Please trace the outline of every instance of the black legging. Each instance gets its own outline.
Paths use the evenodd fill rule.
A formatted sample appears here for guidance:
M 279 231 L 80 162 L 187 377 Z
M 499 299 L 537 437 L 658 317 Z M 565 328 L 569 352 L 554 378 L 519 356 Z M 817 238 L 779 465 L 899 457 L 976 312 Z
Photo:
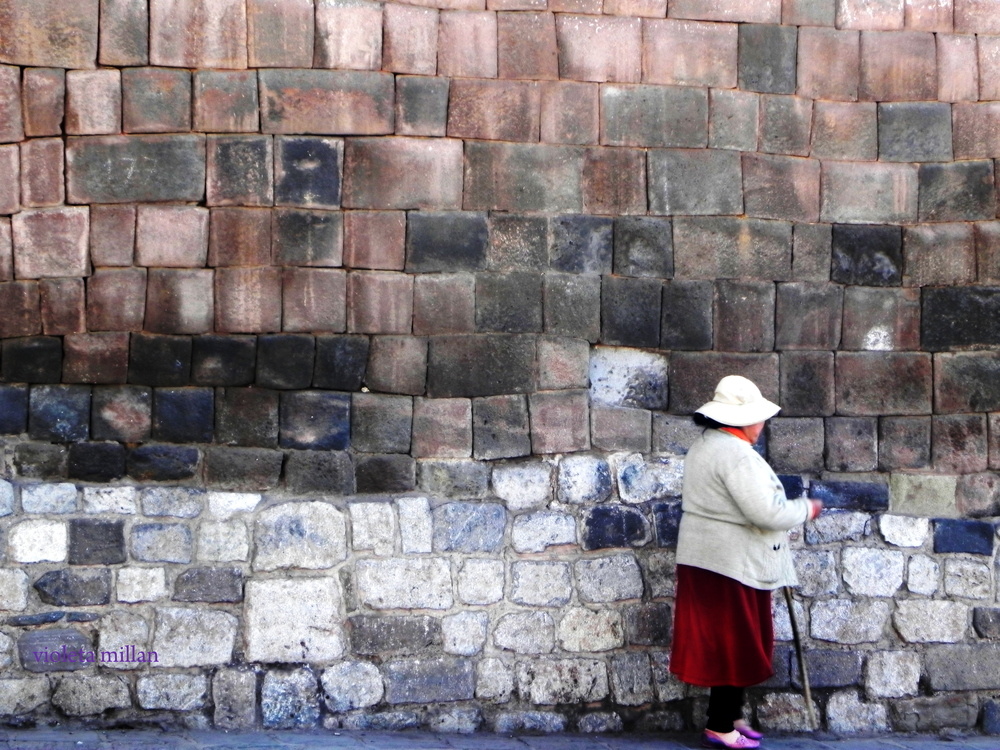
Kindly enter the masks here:
M 734 729 L 734 722 L 742 717 L 744 698 L 744 688 L 731 686 L 715 686 L 710 689 L 706 728 L 714 732 L 727 733 Z

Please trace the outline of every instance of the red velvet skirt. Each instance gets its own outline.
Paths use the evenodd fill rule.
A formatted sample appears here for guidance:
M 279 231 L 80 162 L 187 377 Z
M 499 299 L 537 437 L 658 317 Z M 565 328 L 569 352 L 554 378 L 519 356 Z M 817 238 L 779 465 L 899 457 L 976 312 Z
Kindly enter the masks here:
M 721 686 L 745 687 L 763 682 L 772 676 L 773 626 L 770 591 L 754 589 L 726 576 L 693 566 L 677 565 L 674 625 L 670 671 L 684 682 L 704 687 Z

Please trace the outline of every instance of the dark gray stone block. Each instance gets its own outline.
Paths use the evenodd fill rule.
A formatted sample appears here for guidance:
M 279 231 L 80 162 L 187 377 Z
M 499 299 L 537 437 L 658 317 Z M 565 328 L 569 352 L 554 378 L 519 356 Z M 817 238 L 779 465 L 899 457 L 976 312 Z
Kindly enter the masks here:
M 189 383 L 192 357 L 192 342 L 189 336 L 171 336 L 134 333 L 130 338 L 128 377 L 129 383 L 152 386 L 184 386 Z
M 251 385 L 255 380 L 257 340 L 255 336 L 223 335 L 206 335 L 193 337 L 191 355 L 191 383 L 197 385 L 229 387 Z
M 996 218 L 997 212 L 997 199 L 993 165 L 990 160 L 964 161 L 946 164 L 923 164 L 919 166 L 918 177 L 919 200 L 918 215 L 919 221 L 970 221 Z
M 950 645 L 930 646 L 925 653 L 924 670 L 930 689 L 935 692 L 942 691 L 960 691 L 997 690 L 1000 686 L 1000 644 Z
M 126 558 L 123 527 L 125 522 L 119 520 L 83 519 L 69 520 L 69 538 L 68 561 L 70 565 L 108 565 L 126 562 Z
M 523 333 L 539 332 L 543 329 L 542 284 L 542 274 L 530 272 L 512 272 L 500 274 L 476 274 L 475 303 L 476 330 L 482 332 Z
M 659 280 L 610 276 L 604 276 L 602 281 L 601 304 L 601 343 L 644 348 L 656 348 L 660 342 L 662 284 Z
M 108 482 L 120 478 L 125 475 L 126 463 L 126 451 L 124 446 L 116 442 L 85 442 L 72 444 L 69 449 L 68 468 L 68 474 L 69 478 L 93 482 Z
M 91 390 L 90 386 L 74 385 L 39 385 L 31 388 L 29 400 L 29 421 L 28 434 L 31 439 L 36 440 L 67 443 L 85 440 L 89 437 Z
M 613 145 L 656 147 L 705 148 L 708 140 L 708 97 L 706 89 L 697 87 L 603 84 L 601 88 L 601 124 L 602 142 Z
M 808 98 L 764 93 L 761 97 L 760 118 L 760 131 L 758 151 L 766 153 L 806 156 L 809 152 L 811 145 L 813 99 Z
M 549 218 L 542 216 L 527 216 L 496 213 L 489 217 L 488 267 L 492 271 L 498 272 L 511 271 L 543 271 L 548 268 Z
M 283 390 L 305 389 L 311 386 L 315 359 L 315 341 L 313 336 L 302 334 L 274 334 L 258 336 L 256 371 L 256 384 L 261 387 Z
M 613 255 L 613 234 L 614 224 L 611 218 L 581 215 L 558 216 L 551 221 L 552 237 L 549 253 L 550 266 L 553 270 L 579 274 L 590 273 L 597 274 L 610 273 L 612 269 Z
M 410 456 L 402 454 L 389 454 L 385 455 L 360 455 L 355 457 L 355 480 L 357 493 L 405 492 L 414 490 L 416 486 L 416 475 L 415 462 Z
M 592 550 L 610 548 L 626 548 L 644 545 L 650 538 L 651 534 L 648 521 L 638 509 L 621 505 L 601 505 L 589 509 L 584 517 L 581 543 L 585 550 Z
M 343 217 L 341 211 L 294 209 L 276 209 L 272 222 L 272 252 L 275 264 L 294 266 L 318 266 L 325 267 L 341 265 L 343 252 Z
M 797 27 L 763 24 L 739 24 L 738 82 L 740 90 L 764 93 L 787 94 L 795 93 L 796 85 Z
M 89 606 L 109 604 L 111 595 L 111 569 L 92 570 L 63 569 L 46 572 L 33 584 L 43 603 L 59 606 Z
M 981 638 L 995 640 L 1000 640 L 1000 607 L 975 607 L 973 610 L 973 624 L 977 634 Z
M 666 647 L 671 643 L 671 631 L 672 615 L 670 605 L 664 602 L 651 602 L 639 604 L 628 604 L 623 609 L 623 617 L 625 628 L 626 641 L 629 645 L 638 646 L 653 646 Z
M 462 335 L 431 337 L 429 347 L 428 396 L 437 398 L 448 397 L 470 397 L 529 392 L 534 386 L 535 337 L 528 335 L 494 335 Z
M 207 142 L 209 164 L 213 167 L 209 176 L 210 193 L 208 197 L 211 205 L 270 205 L 274 196 L 272 166 L 277 159 L 272 152 L 271 137 L 246 135 L 230 136 L 211 136 Z M 335 178 L 340 175 L 335 171 Z
M 303 136 L 286 136 L 276 138 L 274 151 L 275 169 L 274 200 L 276 205 L 303 206 L 333 208 L 340 206 L 341 192 L 341 142 L 333 139 Z
M 2 357 L 0 357 L 0 375 L 5 382 L 31 383 L 59 383 L 62 379 L 62 340 L 56 337 L 39 336 L 25 338 L 9 339 L 2 341 Z
M 874 482 L 847 482 L 819 480 L 810 481 L 810 497 L 824 501 L 825 507 L 846 510 L 874 512 L 887 511 L 889 507 L 889 490 L 888 485 Z
M 28 402 L 29 390 L 26 385 L 1 385 L 0 390 L 0 434 L 19 434 L 27 431 L 28 415 Z
M 348 619 L 349 626 L 351 650 L 354 654 L 368 656 L 385 654 L 390 655 L 413 654 L 441 647 L 443 640 L 440 620 L 429 616 L 401 616 L 357 615 Z
M 348 394 L 319 391 L 299 391 L 281 393 L 279 420 L 280 427 L 279 444 L 284 448 L 311 450 L 344 450 L 350 445 L 351 400 Z
M 261 491 L 273 488 L 279 484 L 284 457 L 281 451 L 261 448 L 211 447 L 205 451 L 204 472 L 205 483 L 213 487 L 234 491 Z
M 741 156 L 739 152 L 720 149 L 708 150 L 686 149 L 650 150 L 648 158 L 649 182 L 648 188 L 650 211 L 657 214 L 678 215 L 738 215 L 743 213 L 743 185 Z
M 474 696 L 474 667 L 470 660 L 445 657 L 432 659 L 395 660 L 386 663 L 382 669 L 386 687 L 385 700 L 390 704 L 413 703 L 434 703 L 465 700 L 471 700 Z
M 51 611 L 37 614 L 12 616 L 5 621 L 7 625 L 19 627 L 28 627 L 56 622 L 62 619 L 66 613 L 59 611 Z M 51 631 L 41 631 L 45 633 Z
M 92 663 L 83 662 L 83 655 L 94 650 L 90 640 L 74 628 L 58 628 L 24 632 L 18 639 L 18 652 L 22 668 L 29 672 L 73 671 L 92 667 Z
M 409 453 L 410 449 L 413 417 L 413 403 L 411 397 L 403 396 L 361 393 L 353 395 L 351 402 L 351 443 L 355 450 L 368 453 Z
M 850 687 L 861 683 L 863 654 L 856 651 L 837 651 L 829 649 L 810 649 L 804 653 L 811 687 L 819 688 Z M 797 659 L 792 656 L 792 685 L 798 689 L 802 683 Z
M 986 701 L 983 707 L 982 729 L 985 734 L 995 736 L 1000 734 L 1000 700 L 995 700 L 991 699 Z
M 714 334 L 713 321 L 714 285 L 711 281 L 687 280 L 675 280 L 663 285 L 662 296 L 662 311 L 659 348 L 670 350 L 707 350 L 712 348 Z
M 994 540 L 997 529 L 993 523 L 982 521 L 959 519 L 939 519 L 934 521 L 934 551 L 939 554 L 950 553 L 962 553 L 991 556 L 995 548 Z
M 317 336 L 315 340 L 316 348 L 313 387 L 350 392 L 360 391 L 366 372 L 370 346 L 370 337 L 357 335 L 338 335 L 334 336 Z
M 354 468 L 350 454 L 344 451 L 289 451 L 286 455 L 284 470 L 285 485 L 287 490 L 296 494 L 319 493 L 333 495 L 349 495 L 355 492 Z
M 831 416 L 835 411 L 834 354 L 830 351 L 798 351 L 782 353 L 780 374 L 782 416 Z
M 220 602 L 231 603 L 244 601 L 243 588 L 244 579 L 242 569 L 234 567 L 228 568 L 196 567 L 181 572 L 175 582 L 173 600 L 188 602 Z
M 445 135 L 446 129 L 450 79 L 429 76 L 416 76 L 396 75 L 395 97 L 397 125 L 397 133 L 421 135 Z
M 600 336 L 600 311 L 601 277 L 597 275 L 586 275 L 555 273 L 546 273 L 544 280 L 544 314 L 545 332 L 554 335 L 585 339 L 593 343 L 597 342 Z
M 657 217 L 628 216 L 614 219 L 613 268 L 616 275 L 660 278 L 665 279 L 672 278 L 674 270 L 673 257 L 672 224 L 670 219 Z
M 887 102 L 878 104 L 878 129 L 879 159 L 883 161 L 906 162 L 936 162 L 952 160 L 952 128 L 951 105 L 945 102 Z
M 922 293 L 921 328 L 921 347 L 929 351 L 936 351 L 975 346 L 994 346 L 1000 343 L 1000 287 L 940 287 L 924 289 Z
M 487 218 L 485 213 L 473 212 L 428 212 L 421 211 L 408 213 L 406 248 L 406 271 L 411 272 L 450 272 L 483 270 L 486 266 L 488 238 Z
M 840 284 L 871 286 L 900 286 L 902 278 L 903 257 L 902 250 L 902 232 L 899 227 L 864 225 L 838 225 L 833 225 L 832 240 L 832 263 L 831 280 Z
M 476 459 L 489 460 L 530 455 L 531 451 L 529 428 L 529 416 L 527 400 L 522 394 L 473 399 L 473 454 Z
M 658 547 L 676 547 L 681 516 L 680 502 L 657 502 L 652 507 L 654 524 Z
M 249 447 L 277 447 L 278 435 L 279 392 L 260 388 L 229 388 L 217 390 L 215 402 L 216 423 L 215 438 L 217 443 Z
M 455 498 L 466 498 L 481 497 L 486 494 L 489 486 L 490 472 L 489 465 L 478 461 L 458 460 L 439 460 L 425 459 L 418 462 L 418 486 L 421 491 L 434 495 Z
M 154 413 L 152 431 L 154 439 L 176 443 L 211 442 L 214 430 L 214 394 L 211 388 L 192 387 L 190 388 L 158 388 L 154 390 Z
M 130 450 L 127 459 L 127 472 L 130 477 L 138 481 L 178 481 L 192 478 L 197 472 L 201 453 L 195 448 L 184 446 L 160 445 L 143 445 Z
M 19 476 L 25 478 L 37 479 L 66 478 L 68 469 L 68 447 L 61 445 L 53 445 L 45 443 L 20 443 L 14 447 L 14 457 L 13 462 Z
M 504 505 L 494 503 L 463 502 L 451 502 L 433 509 L 433 547 L 436 552 L 497 552 L 502 545 L 507 516 Z
M 126 136 L 72 137 L 67 140 L 67 201 L 75 204 L 106 203 L 199 202 L 204 198 L 206 179 L 206 141 L 203 135 L 156 135 L 152 136 Z

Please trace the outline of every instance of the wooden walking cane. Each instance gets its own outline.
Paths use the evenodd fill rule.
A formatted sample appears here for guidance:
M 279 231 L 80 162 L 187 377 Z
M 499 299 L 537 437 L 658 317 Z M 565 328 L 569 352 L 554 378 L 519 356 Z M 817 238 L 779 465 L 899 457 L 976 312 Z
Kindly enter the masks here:
M 811 729 L 815 731 L 818 728 L 813 708 L 809 678 L 803 651 L 801 639 L 793 606 L 793 599 L 790 587 L 786 586 L 783 589 L 789 617 L 799 667 L 803 685 L 804 698 Z

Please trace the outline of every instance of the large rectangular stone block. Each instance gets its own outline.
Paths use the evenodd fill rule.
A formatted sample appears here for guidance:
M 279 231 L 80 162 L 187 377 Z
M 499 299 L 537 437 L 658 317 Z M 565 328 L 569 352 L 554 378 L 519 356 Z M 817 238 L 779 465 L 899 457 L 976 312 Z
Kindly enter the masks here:
M 543 316 L 542 275 L 536 272 L 515 272 L 500 274 L 484 273 L 476 275 L 476 330 L 510 333 L 540 332 L 543 327 Z
M 743 213 L 743 174 L 739 152 L 719 149 L 656 149 L 648 151 L 649 186 L 649 203 L 651 213 L 669 215 L 738 215 Z
M 852 352 L 838 352 L 836 360 L 837 402 L 837 413 L 845 415 L 919 415 L 931 413 L 933 372 L 931 355 L 922 353 Z
M 31 68 L 24 71 L 21 91 L 24 134 L 31 137 L 61 135 L 65 112 L 65 70 L 53 68 Z
M 97 269 L 87 281 L 87 320 L 89 331 L 137 331 L 142 330 L 145 315 L 146 297 L 146 270 L 141 268 L 111 268 L 107 269 Z
M 642 76 L 642 24 L 639 18 L 558 14 L 556 18 L 556 34 L 559 52 L 559 73 L 561 78 L 580 81 L 638 83 Z
M 618 217 L 614 223 L 614 273 L 623 276 L 648 277 L 667 279 L 673 277 L 673 257 L 672 226 L 669 219 L 654 217 Z
M 281 329 L 290 332 L 305 332 L 316 331 L 343 332 L 346 327 L 346 297 L 347 275 L 345 271 L 337 269 L 286 268 L 282 278 L 280 293 L 281 315 Z M 259 328 L 260 331 L 277 329 Z
M 832 263 L 831 280 L 845 284 L 888 287 L 900 285 L 902 277 L 902 233 L 899 227 L 872 225 L 834 225 L 832 232 Z
M 789 351 L 782 353 L 780 375 L 782 415 L 787 417 L 808 416 L 831 416 L 836 409 L 835 384 L 834 353 L 829 351 Z M 819 440 L 819 465 L 812 470 L 822 469 L 822 439 Z M 773 441 L 768 444 L 769 455 L 773 455 L 775 447 Z M 820 425 L 819 434 L 823 433 Z M 796 420 L 785 420 L 791 422 Z
M 88 275 L 89 211 L 87 207 L 62 207 L 58 208 L 25 209 L 12 218 L 12 227 L 15 275 L 20 279 L 63 277 L 80 277 Z
M 345 208 L 411 209 L 453 210 L 462 208 L 463 172 L 463 144 L 460 140 L 397 137 L 393 138 L 350 138 L 345 145 L 343 204 Z M 469 154 L 469 170 L 474 169 L 473 155 Z M 416 173 L 424 176 L 416 182 L 410 178 Z M 475 144 L 485 148 L 489 144 Z
M 912 101 L 935 100 L 937 92 L 937 65 L 935 35 L 929 32 L 917 31 L 861 31 L 861 65 L 859 99 L 866 101 Z
M 497 74 L 497 24 L 496 13 L 482 10 L 452 10 L 446 9 L 441 11 L 438 35 L 438 75 L 460 78 L 495 78 Z
M 545 143 L 558 144 L 594 144 L 598 142 L 600 129 L 599 108 L 599 84 L 565 81 L 540 83 L 541 97 L 540 124 L 540 140 Z
M 997 195 L 992 161 L 964 161 L 947 164 L 920 164 L 918 176 L 919 188 L 919 221 L 967 221 L 979 219 L 993 219 L 997 214 Z
M 953 105 L 953 133 L 954 153 L 955 159 L 995 158 L 1000 156 L 1000 102 L 960 102 Z
M 873 102 L 850 102 L 816 101 L 814 107 L 814 116 L 811 153 L 812 157 L 850 161 L 876 161 L 878 154 L 877 115 L 877 104 Z
M 430 338 L 428 377 L 428 395 L 432 397 L 471 397 L 530 392 L 534 384 L 535 337 L 528 335 L 511 335 L 492 334 L 488 335 L 444 336 Z
M 549 266 L 555 270 L 573 273 L 607 273 L 611 270 L 613 261 L 613 221 L 609 218 L 594 216 L 562 216 L 551 221 L 552 230 L 549 251 Z
M 965 285 L 976 283 L 976 258 L 973 228 L 968 224 L 953 223 L 949 224 L 926 224 L 905 228 L 903 236 L 904 260 L 905 273 L 903 277 L 903 285 L 908 286 Z
M 533 453 L 538 454 L 571 452 L 590 449 L 590 429 L 589 396 L 587 391 L 561 391 L 539 392 L 530 394 L 529 401 L 531 420 L 531 447 Z
M 311 0 L 285 0 L 275 3 L 264 0 L 248 0 L 246 4 L 247 23 L 248 65 L 252 68 L 281 67 L 290 68 L 309 68 L 313 65 L 315 43 L 314 38 L 316 19 L 326 20 L 331 3 L 322 3 L 318 9 Z
M 21 188 L 21 205 L 25 207 L 36 207 L 57 206 L 64 203 L 65 194 L 64 165 L 64 150 L 62 138 L 39 138 L 25 141 L 20 146 Z
M 343 158 L 343 141 L 339 139 L 280 136 L 275 139 L 274 150 L 274 202 L 278 205 L 298 206 L 312 208 L 339 208 L 341 196 L 341 177 Z M 271 174 L 267 170 L 262 177 L 265 183 Z
M 925 659 L 925 668 L 930 684 L 935 691 L 944 690 L 964 691 L 983 690 L 995 690 L 1000 679 L 1000 644 L 977 644 L 975 645 L 942 645 L 929 647 Z
M 450 80 L 426 76 L 412 76 L 396 75 L 395 127 L 397 135 L 422 136 L 444 136 L 447 128 L 447 116 Z
M 779 381 L 779 359 L 777 354 L 725 353 L 707 352 L 703 353 L 677 352 L 670 357 L 670 394 L 669 411 L 678 414 L 690 414 L 711 398 L 716 383 L 724 376 L 738 372 L 753 381 L 765 397 L 780 404 Z
M 797 27 L 772 24 L 741 24 L 739 28 L 739 89 L 764 93 L 791 94 L 796 92 L 796 66 L 798 31 Z
M 835 350 L 839 347 L 841 339 L 841 325 L 843 310 L 843 291 L 841 287 L 825 283 L 794 282 L 779 284 L 777 290 L 775 347 L 780 350 L 794 349 Z
M 470 139 L 537 142 L 539 130 L 540 92 L 536 84 L 523 81 L 505 81 L 458 79 L 451 82 L 449 99 L 447 132 L 450 137 Z
M 263 69 L 258 74 L 260 85 L 262 131 L 268 133 L 356 134 L 361 135 L 391 134 L 394 129 L 394 76 L 385 73 L 352 71 Z
M 646 182 L 645 153 L 639 149 L 609 148 L 599 147 L 586 149 L 583 173 L 583 212 L 592 214 L 615 215 L 644 214 L 646 210 Z
M 240 69 L 247 68 L 247 20 L 245 0 L 149 0 L 150 60 L 152 64 L 170 67 Z
M 918 167 L 913 164 L 881 164 L 838 162 L 824 162 L 821 179 L 821 221 L 852 223 L 904 223 L 916 221 L 918 205 Z
M 241 266 L 262 266 L 269 265 L 271 261 L 271 213 L 268 209 L 258 208 L 227 207 L 210 209 L 208 257 L 208 265 L 212 267 Z
M 67 200 L 72 203 L 120 203 L 169 201 L 198 202 L 205 196 L 205 137 L 196 135 L 179 135 L 173 136 L 153 135 L 149 136 L 115 136 L 88 138 L 69 138 L 67 144 Z
M 645 279 L 611 276 L 603 276 L 601 299 L 601 343 L 644 348 L 656 348 L 660 343 L 660 305 L 662 293 L 662 282 L 657 279 Z
M 806 222 L 815 222 L 819 219 L 821 165 L 819 160 L 763 154 L 744 154 L 742 162 L 743 186 L 743 199 L 747 215 L 761 218 L 784 219 Z
M 258 84 L 256 71 L 219 71 L 203 70 L 194 72 L 194 91 L 193 126 L 196 131 L 216 133 L 241 132 L 255 132 L 259 130 Z
M 730 23 L 710 23 L 683 20 L 656 18 L 643 21 L 643 38 L 642 81 L 646 83 L 688 86 L 704 86 L 732 90 L 737 85 L 737 64 L 738 26 Z
M 749 278 L 776 280 L 789 280 L 791 272 L 792 225 L 786 222 L 722 217 L 682 217 L 674 220 L 674 247 L 675 277 L 688 279 Z
M 147 64 L 149 59 L 149 12 L 147 0 L 100 0 L 99 61 L 104 66 L 134 66 Z
M 502 79 L 531 80 L 554 80 L 559 78 L 555 15 L 548 12 L 498 12 L 497 20 L 498 76 Z
M 799 30 L 798 47 L 797 92 L 802 96 L 815 99 L 853 101 L 857 99 L 860 76 L 860 33 L 856 30 L 846 30 L 804 26 Z
M 158 68 L 125 68 L 122 72 L 122 107 L 124 132 L 141 133 L 165 133 L 190 131 L 191 127 L 191 105 L 192 91 L 191 74 L 187 71 L 182 71 Z
M 710 113 L 708 145 L 712 148 L 755 151 L 758 143 L 760 95 L 736 90 L 725 90 L 711 89 L 710 94 Z
M 99 6 L 98 0 L 86 0 L 70 3 L 63 0 L 42 0 L 28 4 L 7 0 L 0 7 L 0 15 L 4 20 L 4 33 L 0 39 L 0 61 L 25 66 L 49 66 L 73 69 L 94 67 L 97 58 Z
M 405 258 L 406 214 L 400 211 L 350 211 L 344 215 L 344 265 L 349 268 L 357 268 L 387 270 L 403 270 Z
M 582 180 L 584 151 L 579 147 L 477 142 L 469 142 L 465 149 L 465 191 L 464 208 L 469 210 L 532 211 L 576 213 L 582 209 Z
M 404 73 L 433 76 L 437 71 L 439 12 L 436 8 L 423 8 L 407 5 L 391 3 L 384 7 L 383 34 L 383 50 L 382 69 L 394 73 Z
M 475 276 L 471 273 L 459 274 L 435 273 L 415 276 L 413 284 L 413 334 L 420 335 L 471 333 L 475 331 Z
M 676 279 L 663 285 L 661 331 L 660 348 L 668 350 L 707 350 L 712 348 L 714 337 L 713 319 L 715 287 L 713 281 L 685 280 Z
M 545 332 L 550 334 L 584 339 L 591 342 L 597 342 L 600 336 L 600 305 L 601 277 L 595 274 L 565 273 L 546 273 L 543 284 Z
M 353 272 L 348 275 L 347 300 L 347 329 L 353 333 L 407 334 L 412 330 L 414 281 L 412 276 L 399 273 L 381 272 Z
M 609 85 L 601 86 L 601 143 L 612 145 L 659 147 L 702 148 L 706 145 L 708 136 L 708 98 L 706 89 L 693 87 L 630 85 Z
M 670 6 L 670 17 L 722 21 L 757 23 L 777 23 L 781 22 L 782 5 L 781 0 L 762 0 L 755 2 L 744 0 L 672 0 Z
M 935 355 L 935 365 L 934 390 L 936 411 L 944 413 L 993 412 L 1000 410 L 1000 357 L 994 352 L 968 352 Z
M 879 158 L 886 161 L 943 161 L 952 161 L 951 107 L 945 102 L 887 102 L 878 105 L 879 149 Z
M 988 441 L 986 416 L 982 414 L 945 414 L 932 417 L 931 459 L 932 467 L 936 472 L 946 474 L 973 474 L 986 471 L 988 466 Z
M 715 348 L 724 351 L 771 351 L 775 346 L 775 285 L 769 281 L 719 280 L 716 285 L 715 319 Z
M 118 384 L 126 382 L 127 376 L 129 336 L 127 332 L 68 334 L 64 339 L 63 381 L 69 383 L 93 383 Z
M 212 206 L 229 205 L 251 206 L 270 205 L 273 201 L 273 158 L 271 137 L 266 136 L 209 136 L 207 142 L 207 204 Z

